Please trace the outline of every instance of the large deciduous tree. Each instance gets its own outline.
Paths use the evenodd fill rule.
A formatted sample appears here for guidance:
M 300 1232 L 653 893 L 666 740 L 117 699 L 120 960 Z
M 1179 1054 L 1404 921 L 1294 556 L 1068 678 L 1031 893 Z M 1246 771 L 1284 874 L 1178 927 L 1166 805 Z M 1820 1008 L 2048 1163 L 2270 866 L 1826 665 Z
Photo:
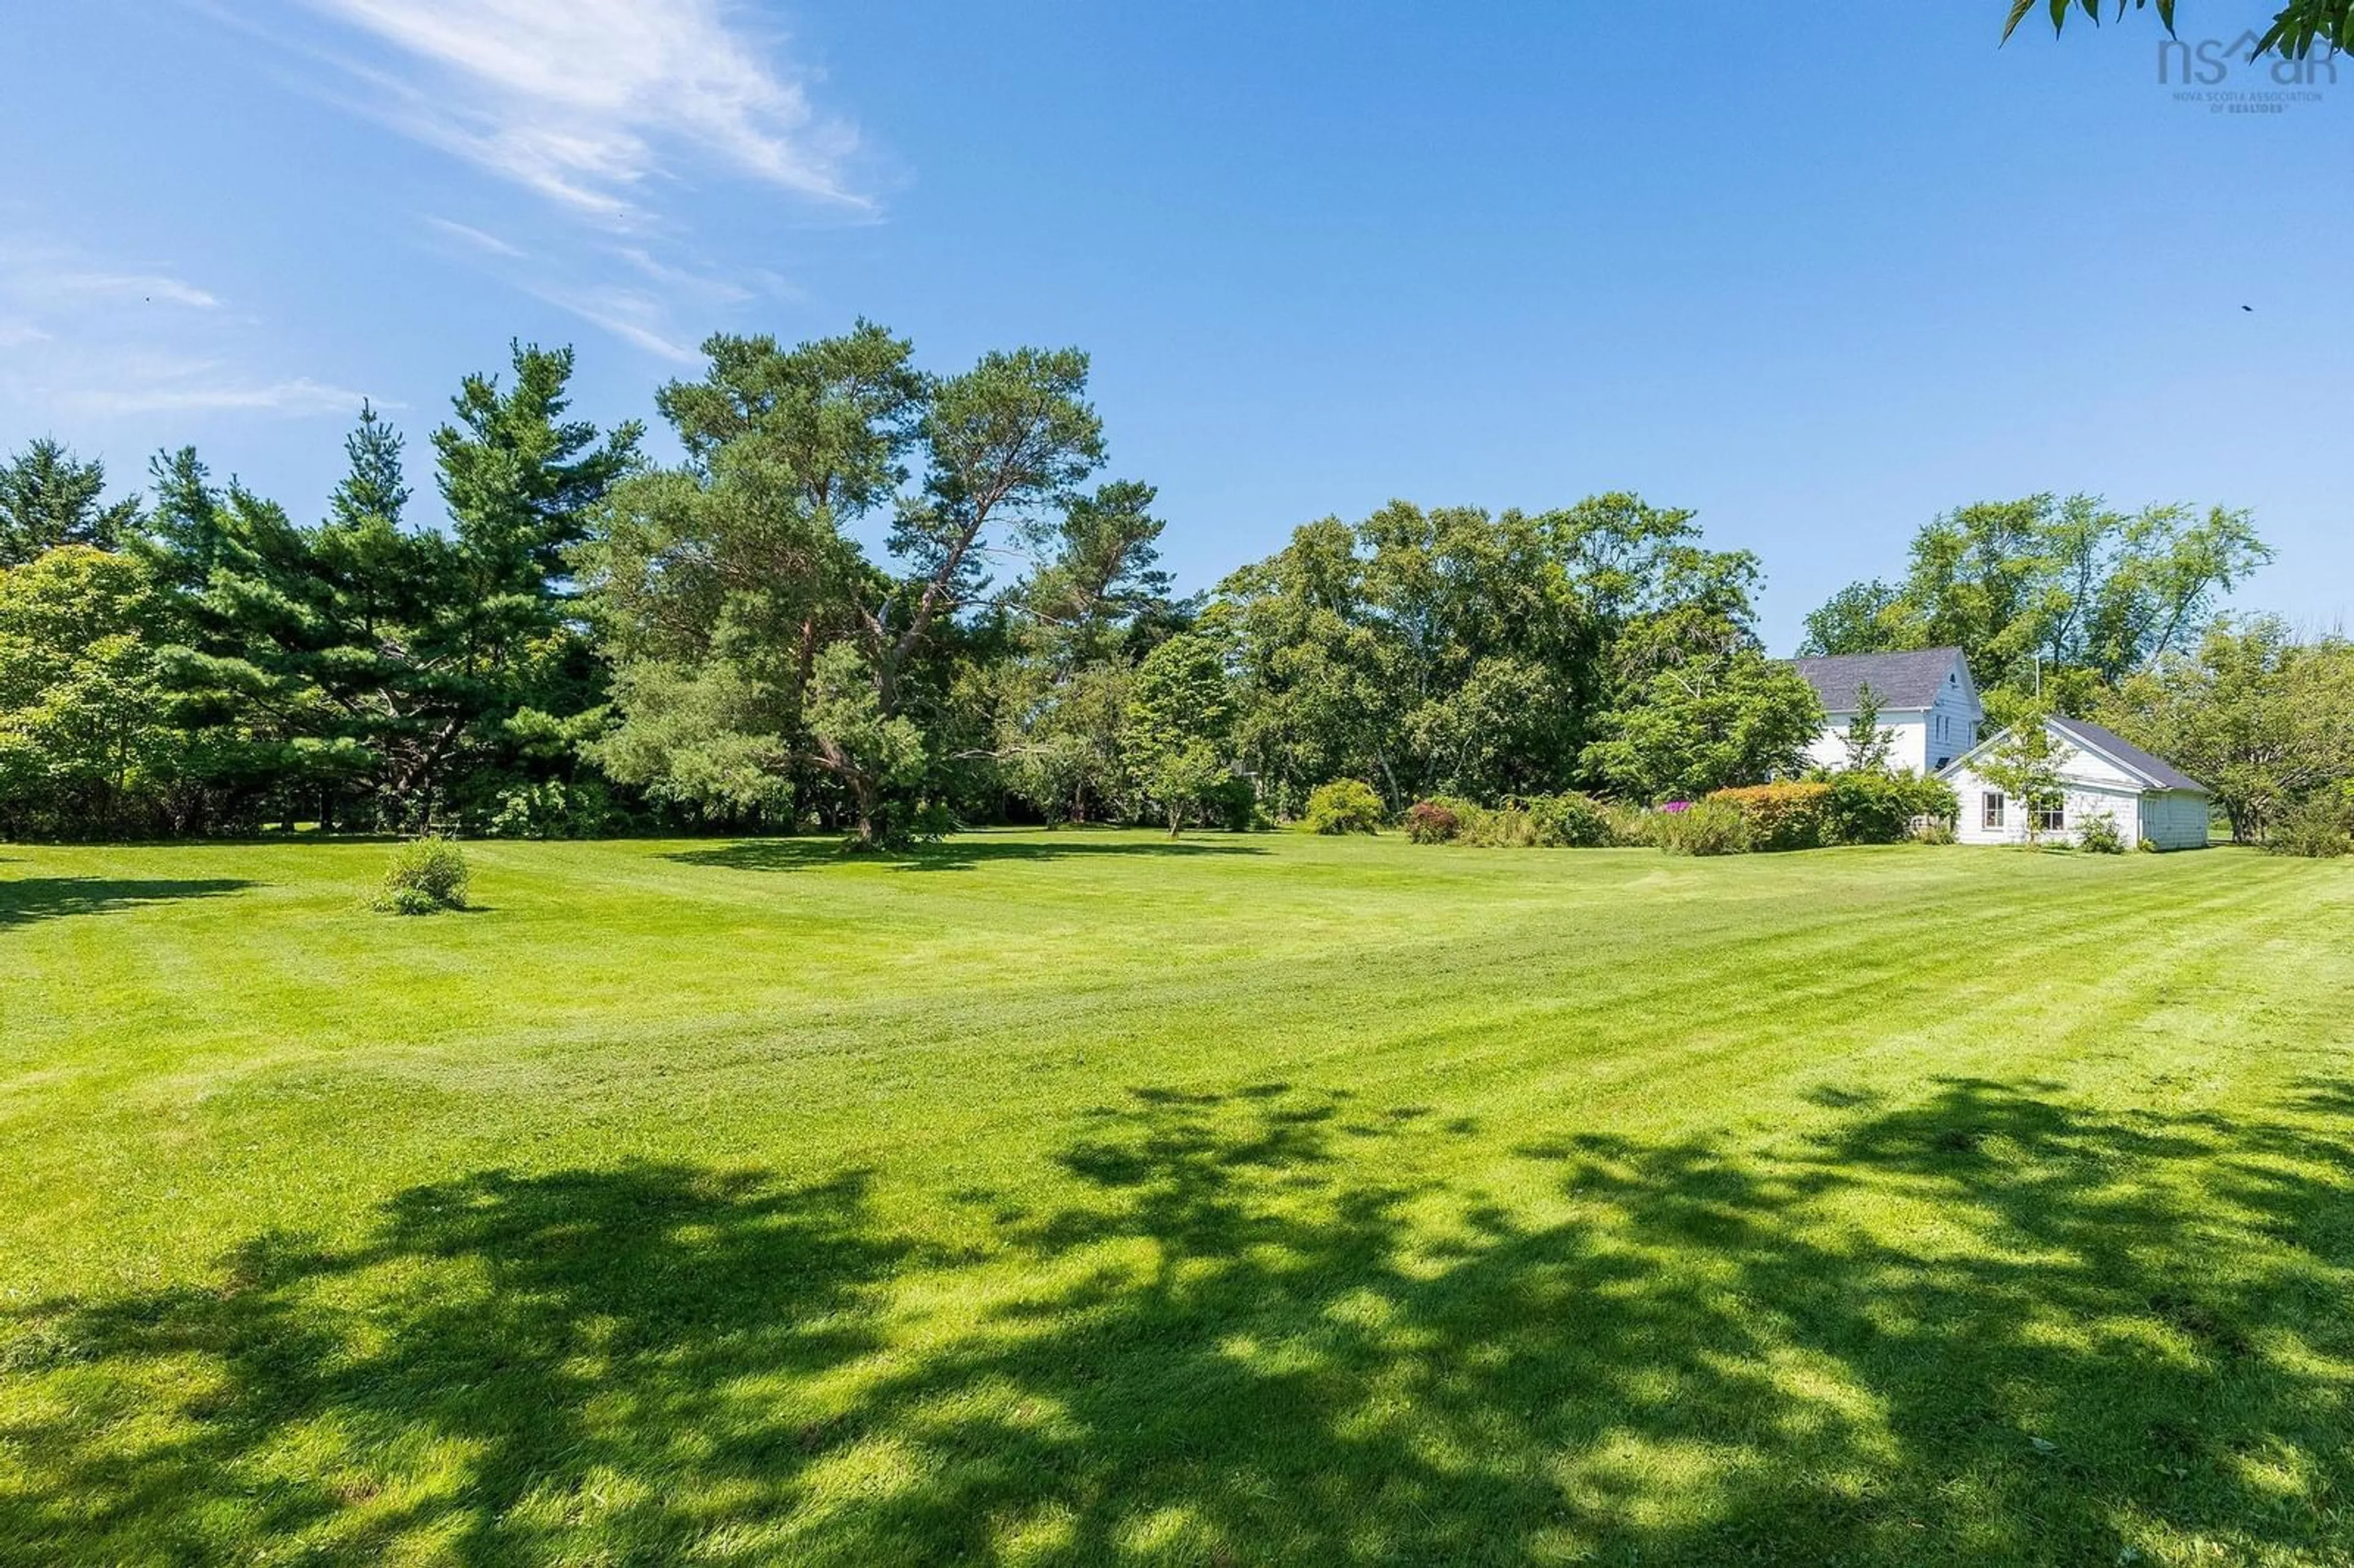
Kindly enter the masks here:
M 2083 712 L 2100 687 L 2195 642 L 2214 621 L 2225 594 L 2271 556 L 2244 511 L 2164 503 L 2125 514 L 2093 496 L 2041 494 L 2016 501 L 1973 503 L 1931 520 L 1913 538 L 1907 577 L 1894 587 L 1876 580 L 1850 585 L 1807 618 L 1806 652 L 1841 653 L 1961 646 L 1981 687 L 2042 693 L 2063 711 Z
M 1605 721 L 1605 736 L 1587 748 L 1587 764 L 1612 788 L 1637 800 L 1693 799 L 1718 789 L 1758 783 L 1797 774 L 1823 722 L 1823 709 L 1812 686 L 1786 664 L 1772 662 L 1752 648 L 1688 659 L 1659 671 Z
M 81 544 L 64 544 L 0 572 L 0 830 L 9 834 L 123 834 L 168 825 L 165 806 L 182 753 L 158 668 L 158 652 L 171 611 L 137 560 Z
M 1315 785 L 1341 776 L 1375 779 L 1394 806 L 1431 790 L 1492 798 L 1559 789 L 1589 775 L 1584 750 L 1603 733 L 1604 715 L 1627 704 L 1658 673 L 1686 659 L 1755 646 L 1749 625 L 1756 569 L 1752 556 L 1702 548 L 1691 514 L 1614 493 L 1544 513 L 1420 507 L 1395 502 L 1353 527 L 1332 518 L 1299 529 L 1284 552 L 1231 575 L 1205 613 L 1204 624 L 1228 641 L 1243 687 L 1238 748 L 1274 808 L 1294 810 Z
M 1140 793 L 1159 806 L 1173 839 L 1232 772 L 1228 751 L 1233 704 L 1226 671 L 1215 642 L 1196 633 L 1181 633 L 1163 641 L 1144 659 L 1137 672 L 1126 715 L 1123 744 Z
M 2211 630 L 2197 649 L 2136 673 L 2105 697 L 2098 716 L 2125 737 L 2175 762 L 2214 790 L 2238 842 L 2261 841 L 2284 810 L 2354 781 L 2354 644 L 2338 636 L 2301 641 L 2277 618 L 2257 618 L 2243 624 Z

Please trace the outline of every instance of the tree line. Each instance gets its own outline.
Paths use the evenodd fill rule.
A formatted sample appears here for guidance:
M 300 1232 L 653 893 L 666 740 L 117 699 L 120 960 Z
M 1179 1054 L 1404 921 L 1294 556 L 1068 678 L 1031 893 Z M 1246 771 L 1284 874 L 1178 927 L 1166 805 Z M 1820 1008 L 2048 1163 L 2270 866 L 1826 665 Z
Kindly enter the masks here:
M 898 842 L 965 821 L 1229 822 L 1294 816 L 1318 785 L 1362 779 L 1395 811 L 1428 795 L 1495 801 L 1576 789 L 1647 803 L 1796 773 L 1823 716 L 1808 685 L 1766 654 L 1755 630 L 1756 557 L 1708 546 L 1692 514 L 1614 492 L 1541 513 L 1393 503 L 1353 524 L 1324 518 L 1204 594 L 1181 598 L 1161 565 L 1154 488 L 1107 471 L 1108 444 L 1079 350 L 1010 349 L 946 374 L 919 366 L 909 341 L 864 321 L 844 334 L 789 346 L 763 334 L 710 338 L 701 376 L 662 386 L 653 400 L 682 456 L 657 462 L 637 422 L 601 429 L 570 409 L 571 351 L 516 344 L 504 372 L 466 376 L 429 442 L 437 516 L 415 494 L 403 435 L 364 408 L 324 516 L 304 522 L 185 448 L 157 455 L 142 494 L 111 496 L 102 466 L 43 438 L 0 468 L 0 833 L 122 838 L 247 832 L 303 821 L 343 830 L 572 835 L 644 828 L 839 829 L 862 843 Z M 2274 675 L 2199 676 L 2221 638 L 2272 638 L 2273 662 L 2325 683 L 2343 648 L 2220 622 L 2220 599 L 2264 554 L 2244 514 L 2162 507 L 2126 518 L 2084 497 L 1967 507 L 1923 529 L 1905 580 L 1849 588 L 1808 622 L 1820 652 L 1960 642 L 1990 688 L 2114 712 L 2168 738 L 2203 733 L 2189 709 Z M 2308 794 L 2334 762 L 2266 787 Z

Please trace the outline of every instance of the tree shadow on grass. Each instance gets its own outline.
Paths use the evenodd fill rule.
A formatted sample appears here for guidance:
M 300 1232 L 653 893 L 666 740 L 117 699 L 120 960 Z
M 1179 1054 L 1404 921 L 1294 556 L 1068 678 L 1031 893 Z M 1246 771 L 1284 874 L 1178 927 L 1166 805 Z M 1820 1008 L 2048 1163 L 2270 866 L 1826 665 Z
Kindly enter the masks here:
M 108 913 L 145 904 L 229 895 L 256 885 L 249 880 L 233 878 L 166 880 L 67 876 L 0 879 L 0 928 L 69 916 Z
M 240 1249 L 222 1286 L 40 1305 L 5 1328 L 1 1445 L 26 1478 L 0 1489 L 0 1556 L 46 1542 L 54 1560 L 417 1553 L 463 1562 L 953 1563 L 2102 1562 L 2193 1554 L 2325 1561 L 2343 1547 L 2354 1486 L 2354 1335 L 2341 1307 L 2354 1271 L 2354 1106 L 2327 1085 L 2263 1118 L 2096 1113 L 2021 1083 L 1955 1080 L 1906 1105 L 1861 1100 L 1803 1140 L 1649 1142 L 1566 1131 L 1501 1164 L 1513 1193 L 1413 1175 L 1443 1119 L 1359 1115 L 1349 1096 L 1263 1085 L 1227 1094 L 1152 1086 L 1091 1111 L 1022 1193 L 965 1187 L 912 1228 L 886 1222 L 859 1178 L 809 1188 L 676 1166 L 476 1177 L 397 1196 L 365 1243 L 340 1250 L 265 1236 Z
M 862 853 L 846 849 L 842 840 L 832 838 L 792 838 L 742 840 L 709 848 L 674 852 L 663 858 L 678 863 L 758 872 L 790 872 L 854 864 L 879 865 L 904 872 L 971 871 L 985 863 L 1034 862 L 1089 857 L 1175 858 L 1266 854 L 1264 848 L 1239 842 L 1161 841 L 1095 841 L 1075 836 L 1062 840 L 1013 842 L 958 837 L 901 852 Z
M 37 1313 L 0 1361 L 16 1372 L 113 1371 L 118 1392 L 61 1432 L 27 1429 L 13 1413 L 5 1435 L 28 1470 L 28 1484 L 0 1493 L 0 1556 L 71 1542 L 86 1560 L 205 1561 L 248 1554 L 256 1542 L 367 1562 L 427 1542 L 457 1562 L 567 1562 L 602 1557 L 598 1542 L 616 1540 L 647 1561 L 668 1560 L 701 1533 L 695 1488 L 767 1493 L 767 1478 L 796 1468 L 822 1415 L 796 1383 L 875 1349 L 875 1328 L 858 1300 L 907 1250 L 866 1234 L 861 1177 L 801 1188 L 673 1165 L 526 1177 L 497 1171 L 404 1192 L 385 1207 L 373 1237 L 346 1250 L 268 1234 L 239 1247 L 217 1288 L 183 1287 Z M 175 1417 L 123 1441 L 117 1423 L 161 1408 Z

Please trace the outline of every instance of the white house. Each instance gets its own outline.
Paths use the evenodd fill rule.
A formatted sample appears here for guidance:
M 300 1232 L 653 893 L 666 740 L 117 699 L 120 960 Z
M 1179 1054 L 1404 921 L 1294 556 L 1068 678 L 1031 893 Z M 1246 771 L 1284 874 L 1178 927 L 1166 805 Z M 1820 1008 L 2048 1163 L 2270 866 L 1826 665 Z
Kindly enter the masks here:
M 2087 819 L 2109 816 L 2128 845 L 2143 840 L 2162 850 L 2206 847 L 2209 837 L 2211 793 L 2206 787 L 2158 757 L 2135 747 L 2099 726 L 2074 718 L 2053 717 L 2046 721 L 2063 797 L 2059 806 L 2045 810 L 2039 837 L 2073 842 Z M 2025 842 L 2029 828 L 2026 806 L 1987 781 L 1974 767 L 2004 737 L 1999 734 L 1940 771 L 1958 796 L 1957 838 L 1967 843 Z
M 1893 736 L 1888 765 L 1925 777 L 1941 769 L 1976 746 L 1985 713 L 1960 649 L 1949 647 L 1914 652 L 1807 657 L 1792 660 L 1793 668 L 1813 685 L 1826 711 L 1826 723 L 1808 754 L 1812 763 L 1834 768 L 1843 766 L 1848 757 L 1849 727 L 1857 714 L 1861 689 L 1869 686 L 1880 706 L 1879 726 Z

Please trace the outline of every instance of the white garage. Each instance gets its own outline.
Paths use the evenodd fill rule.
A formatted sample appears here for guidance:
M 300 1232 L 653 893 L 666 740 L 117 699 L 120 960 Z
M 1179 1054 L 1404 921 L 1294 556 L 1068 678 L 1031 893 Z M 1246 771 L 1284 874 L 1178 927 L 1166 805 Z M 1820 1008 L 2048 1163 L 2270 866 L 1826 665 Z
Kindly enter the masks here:
M 2038 838 L 2073 843 L 2085 822 L 2099 815 L 2110 818 L 2128 844 L 2144 841 L 2161 850 L 2201 848 L 2208 844 L 2211 799 L 2210 789 L 2172 765 L 2088 721 L 2054 716 L 2045 722 L 2062 789 L 2061 803 L 2041 810 Z M 2031 825 L 2026 802 L 2009 799 L 1976 771 L 1973 765 L 2003 741 L 2007 730 L 1971 750 L 1937 774 L 1956 789 L 1959 803 L 1956 836 L 1967 843 L 2020 843 L 2028 841 Z

